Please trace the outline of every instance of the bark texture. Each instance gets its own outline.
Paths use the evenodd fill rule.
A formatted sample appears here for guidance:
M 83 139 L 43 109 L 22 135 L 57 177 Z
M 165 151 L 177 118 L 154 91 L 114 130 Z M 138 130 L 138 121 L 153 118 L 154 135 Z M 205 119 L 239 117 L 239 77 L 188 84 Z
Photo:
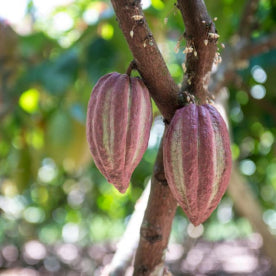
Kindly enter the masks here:
M 186 57 L 186 72 L 182 86 L 182 90 L 194 95 L 195 95 L 199 102 L 202 104 L 206 103 L 207 97 L 208 96 L 207 89 L 211 70 L 217 49 L 216 43 L 219 36 L 216 30 L 215 25 L 208 14 L 204 1 L 200 0 L 178 0 L 177 4 L 182 15 L 185 26 L 185 31 L 184 36 L 187 41 L 187 47 L 192 47 L 192 52 L 188 53 Z
M 152 96 L 164 118 L 169 121 L 172 117 L 178 105 L 177 101 L 178 87 L 172 78 L 161 54 L 158 48 L 154 37 L 149 28 L 141 8 L 140 1 L 124 0 L 111 0 L 113 6 L 121 29 L 132 53 L 136 64 L 137 69 L 142 77 Z
M 165 271 L 164 264 L 163 264 L 169 237 L 170 236 L 171 226 L 175 213 L 177 205 L 176 201 L 170 191 L 165 177 L 163 163 L 163 154 L 162 145 L 161 143 L 156 161 L 153 175 L 150 195 L 146 211 L 140 231 L 140 240 L 136 255 L 134 267 L 134 275 L 163 275 Z

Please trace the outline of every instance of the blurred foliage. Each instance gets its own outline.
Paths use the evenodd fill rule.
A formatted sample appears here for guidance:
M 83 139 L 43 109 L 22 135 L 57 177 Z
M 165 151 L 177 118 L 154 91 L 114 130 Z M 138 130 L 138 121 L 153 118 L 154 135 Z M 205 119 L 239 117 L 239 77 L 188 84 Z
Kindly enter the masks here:
M 112 71 L 125 72 L 132 57 L 114 16 L 110 1 L 77 0 L 52 8 L 46 15 L 42 15 L 33 1 L 29 1 L 26 13 L 26 22 L 13 27 L 18 33 L 13 31 L 2 22 L 1 31 L 5 30 L 11 34 L 5 36 L 0 45 L 9 46 L 0 52 L 7 57 L 1 60 L 0 145 L 0 243 L 5 244 L 11 242 L 19 246 L 29 239 L 37 239 L 48 244 L 53 244 L 59 241 L 71 242 L 84 245 L 101 240 L 118 238 L 122 235 L 127 221 L 134 209 L 134 204 L 141 194 L 150 177 L 163 129 L 156 106 L 154 105 L 156 120 L 152 130 L 150 145 L 142 161 L 134 172 L 130 187 L 125 195 L 121 195 L 107 182 L 94 165 L 88 149 L 85 134 L 86 107 L 92 88 L 101 76 Z M 276 234 L 276 159 L 275 155 L 276 117 L 271 107 L 276 109 L 275 87 L 276 51 L 272 51 L 248 60 L 248 66 L 238 73 L 248 85 L 250 91 L 245 91 L 229 86 L 229 115 L 233 140 L 233 157 L 239 163 L 241 172 L 245 175 L 264 211 L 264 220 L 269 226 L 272 233 Z M 183 76 L 182 64 L 185 57 L 182 52 L 185 42 L 180 39 L 180 51 L 176 55 L 175 50 L 177 42 L 182 35 L 184 26 L 180 15 L 173 1 L 152 0 L 150 6 L 145 11 L 146 16 L 170 70 L 176 81 L 180 83 Z M 233 238 L 250 233 L 251 229 L 246 219 L 241 218 L 234 211 L 231 199 L 226 195 L 217 210 L 205 224 L 205 236 L 210 239 Z M 220 41 L 230 45 L 231 40 L 239 25 L 239 20 L 245 1 L 224 0 L 217 2 L 206 0 L 210 15 L 218 18 L 216 25 L 221 37 Z M 253 36 L 257 38 L 275 31 L 276 7 L 272 0 L 261 0 L 257 15 L 259 25 Z M 183 240 L 187 223 L 182 211 L 178 210 L 173 227 L 173 239 Z

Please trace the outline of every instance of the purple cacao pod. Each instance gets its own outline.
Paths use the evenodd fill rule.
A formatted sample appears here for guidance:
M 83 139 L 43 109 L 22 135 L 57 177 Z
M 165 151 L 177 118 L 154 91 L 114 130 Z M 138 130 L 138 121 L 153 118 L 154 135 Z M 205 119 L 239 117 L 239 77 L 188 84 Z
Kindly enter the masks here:
M 95 163 L 98 168 L 105 177 L 111 183 L 123 194 L 128 187 L 132 173 L 140 161 L 147 147 L 152 121 L 152 111 L 150 98 L 148 90 L 141 79 L 132 77 L 125 74 L 121 74 L 114 72 L 104 76 L 98 81 L 93 90 L 88 105 L 86 128 L 87 139 Z
M 208 104 L 202 105 L 190 104 L 178 110 L 177 110 L 165 134 L 163 148 L 165 173 L 171 192 L 190 220 L 195 226 L 205 221 L 217 206 L 226 190 L 230 177 L 232 164 L 231 160 L 230 141 L 228 131 L 225 122 L 214 106 Z

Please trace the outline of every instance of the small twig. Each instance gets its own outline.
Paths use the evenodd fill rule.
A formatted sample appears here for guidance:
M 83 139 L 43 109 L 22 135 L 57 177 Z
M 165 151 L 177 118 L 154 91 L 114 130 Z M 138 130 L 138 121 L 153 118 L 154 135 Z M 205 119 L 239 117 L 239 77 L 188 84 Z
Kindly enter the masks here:
M 131 75 L 132 70 L 137 69 L 137 66 L 135 60 L 132 60 L 129 65 L 128 69 L 127 69 L 126 73 L 128 76 L 132 76 Z
M 216 71 L 212 76 L 212 81 L 209 87 L 210 91 L 215 95 L 219 93 L 222 87 L 226 86 L 232 81 L 234 76 L 237 69 L 239 69 L 240 64 L 247 63 L 248 60 L 253 57 L 264 53 L 276 48 L 276 33 L 272 33 L 271 35 L 256 39 L 241 46 L 239 45 L 235 47 L 226 47 L 222 54 L 223 63 L 219 65 Z
M 252 41 L 246 45 L 241 49 L 239 55 L 238 53 L 239 59 L 248 59 L 254 56 L 256 56 L 269 51 L 276 48 L 276 32 L 269 35 L 270 36 L 265 36 Z
M 246 39 L 250 38 L 252 32 L 254 28 L 254 22 L 256 22 L 255 15 L 256 11 L 257 11 L 260 0 L 248 0 L 244 7 L 240 22 L 240 25 L 238 33 L 240 37 Z

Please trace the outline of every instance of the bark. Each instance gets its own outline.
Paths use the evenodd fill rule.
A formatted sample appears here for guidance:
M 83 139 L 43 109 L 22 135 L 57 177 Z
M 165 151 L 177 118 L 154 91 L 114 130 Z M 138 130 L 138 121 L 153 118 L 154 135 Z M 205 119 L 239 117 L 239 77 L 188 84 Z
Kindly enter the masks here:
M 133 54 L 135 65 L 147 86 L 152 97 L 156 103 L 165 120 L 169 122 L 178 106 L 178 87 L 171 76 L 144 17 L 139 1 L 111 0 L 119 23 L 124 35 Z M 134 275 L 149 275 L 157 267 L 163 271 L 163 258 L 165 249 L 166 249 L 171 229 L 171 225 L 175 212 L 177 204 L 171 194 L 165 178 L 164 173 L 162 154 L 162 146 L 161 144 L 157 160 L 156 158 L 154 173 L 152 179 L 150 198 L 140 232 L 140 240 L 136 256 Z
M 173 80 L 169 72 L 146 21 L 140 5 L 139 1 L 116 0 L 112 0 L 112 4 L 114 8 L 120 27 L 128 43 L 129 47 L 132 52 L 136 66 L 139 72 L 147 86 L 152 97 L 156 103 L 166 122 L 169 123 L 179 105 L 178 100 L 178 87 Z M 161 144 L 155 165 L 149 201 L 140 232 L 140 240 L 136 256 L 134 268 L 134 275 L 160 275 L 165 274 L 164 263 L 164 255 L 166 249 L 177 204 L 170 191 L 164 173 L 162 153 L 162 146 Z M 187 1 L 178 1 L 178 5 L 183 15 L 186 26 L 186 36 L 188 40 L 188 44 L 192 44 L 198 54 L 188 55 L 186 61 L 188 78 L 185 78 L 183 83 L 185 91 L 195 95 L 203 104 L 206 100 L 206 87 L 216 50 L 216 39 L 208 33 L 215 33 L 214 26 L 209 17 L 203 1 L 185 0 Z M 205 46 L 202 34 L 210 42 L 209 46 Z M 192 16 L 199 16 L 200 20 L 193 21 Z M 202 21 L 206 20 L 207 27 Z
M 134 267 L 134 275 L 163 275 L 164 271 L 164 267 L 163 263 L 170 234 L 172 221 L 176 210 L 177 204 L 170 191 L 165 177 L 163 165 L 163 153 L 162 146 L 161 144 L 156 161 L 153 175 L 150 195 L 146 211 L 140 231 L 140 240 L 136 255 Z
M 185 31 L 184 36 L 187 41 L 187 47 L 191 47 L 193 49 L 191 53 L 187 53 L 186 60 L 186 72 L 182 86 L 182 90 L 194 95 L 195 95 L 200 103 L 206 103 L 207 97 L 208 95 L 207 90 L 210 74 L 217 49 L 216 43 L 218 38 L 218 35 L 214 24 L 208 14 L 204 1 L 200 0 L 178 0 L 178 7 L 182 15 L 185 26 Z
M 152 97 L 156 103 L 160 111 L 166 120 L 169 122 L 178 106 L 177 97 L 179 91 L 178 87 L 172 78 L 161 54 L 158 48 L 153 35 L 150 30 L 147 23 L 141 8 L 140 2 L 133 0 L 111 0 L 112 4 L 117 17 L 118 22 L 133 55 L 136 67 L 148 88 Z

